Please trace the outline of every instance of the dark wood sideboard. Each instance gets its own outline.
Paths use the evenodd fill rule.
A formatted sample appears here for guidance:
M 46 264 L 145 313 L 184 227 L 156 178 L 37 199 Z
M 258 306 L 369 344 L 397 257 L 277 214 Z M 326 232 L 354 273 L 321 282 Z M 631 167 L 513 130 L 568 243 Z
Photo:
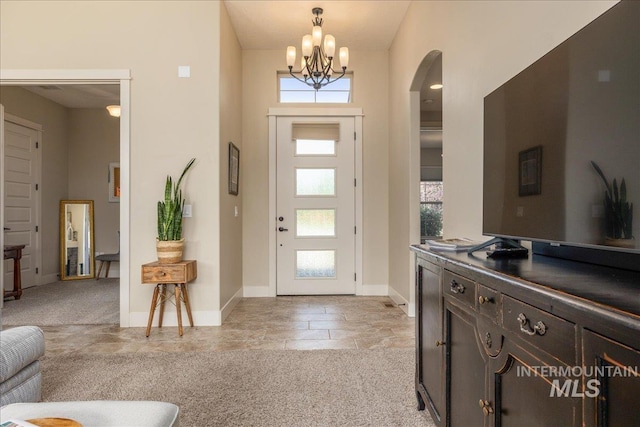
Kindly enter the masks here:
M 462 427 L 479 426 L 529 426 L 552 427 L 586 426 L 637 427 L 640 423 L 640 273 L 532 254 L 528 259 L 488 259 L 482 251 L 470 256 L 465 252 L 437 252 L 417 245 L 411 247 L 416 256 L 416 389 L 419 410 L 427 408 L 438 426 Z

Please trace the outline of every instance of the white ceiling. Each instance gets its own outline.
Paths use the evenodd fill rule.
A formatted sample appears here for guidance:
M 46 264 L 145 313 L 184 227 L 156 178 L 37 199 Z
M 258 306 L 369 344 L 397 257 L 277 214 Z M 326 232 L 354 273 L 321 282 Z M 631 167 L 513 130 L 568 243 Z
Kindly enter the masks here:
M 107 84 L 86 84 L 80 85 L 72 84 L 70 85 L 45 85 L 23 86 L 23 88 L 53 101 L 68 108 L 103 108 L 108 105 L 119 104 L 119 99 L 120 89 L 119 85 Z
M 352 50 L 385 50 L 389 48 L 411 1 L 390 0 L 365 0 L 361 1 L 339 0 L 309 1 L 271 0 L 223 0 L 242 48 L 246 50 L 255 49 L 261 50 L 282 49 L 284 54 L 287 45 L 300 46 L 303 35 L 311 33 L 314 7 L 324 8 L 323 19 L 323 33 L 335 35 L 337 47 L 347 46 Z

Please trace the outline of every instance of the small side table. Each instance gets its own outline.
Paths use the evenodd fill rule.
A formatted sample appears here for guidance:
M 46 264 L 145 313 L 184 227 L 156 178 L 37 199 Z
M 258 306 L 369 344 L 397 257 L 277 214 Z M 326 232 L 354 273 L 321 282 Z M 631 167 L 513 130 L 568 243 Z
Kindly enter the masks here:
M 160 305 L 158 327 L 162 327 L 163 315 L 165 302 L 172 297 L 166 293 L 166 284 L 173 284 L 175 288 L 175 301 L 178 324 L 179 335 L 182 336 L 183 332 L 181 310 L 181 303 L 184 302 L 191 327 L 194 327 L 187 289 L 187 283 L 193 280 L 197 277 L 197 262 L 194 260 L 186 260 L 181 262 L 168 264 L 156 262 L 149 263 L 142 265 L 142 283 L 147 283 L 156 284 L 152 299 L 148 323 L 145 336 L 149 337 L 156 307 Z
M 14 268 L 13 275 L 13 291 L 5 291 L 3 288 L 3 297 L 13 297 L 17 300 L 19 300 L 22 294 L 21 281 L 21 265 L 20 261 L 22 257 L 22 251 L 25 247 L 25 245 L 5 245 L 4 248 L 3 260 L 13 259 Z

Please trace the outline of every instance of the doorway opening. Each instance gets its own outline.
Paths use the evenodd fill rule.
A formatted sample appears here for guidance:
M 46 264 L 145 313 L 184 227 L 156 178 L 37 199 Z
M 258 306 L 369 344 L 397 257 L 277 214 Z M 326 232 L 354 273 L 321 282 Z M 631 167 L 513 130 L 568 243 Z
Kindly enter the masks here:
M 60 92 L 73 91 L 86 94 L 85 98 L 98 97 L 102 94 L 106 98 L 110 91 L 114 93 L 121 107 L 120 126 L 116 133 L 115 151 L 102 160 L 107 162 L 102 175 L 104 182 L 103 198 L 106 204 L 109 200 L 108 171 L 109 163 L 116 159 L 120 168 L 120 191 L 119 204 L 106 205 L 111 209 L 105 215 L 105 220 L 114 224 L 103 228 L 104 252 L 116 252 L 119 232 L 120 263 L 119 298 L 119 322 L 122 327 L 129 327 L 129 221 L 129 130 L 130 70 L 2 70 L 0 77 L 0 84 L 3 88 L 53 90 Z M 74 190 L 71 185 L 59 194 L 41 194 L 43 213 L 46 206 L 54 206 L 52 215 L 47 214 L 55 224 L 53 232 L 50 225 L 48 236 L 42 243 L 43 248 L 57 253 L 58 243 L 58 201 L 85 191 L 77 181 Z M 73 176 L 71 169 L 81 174 L 83 167 L 100 167 L 96 165 L 89 165 L 92 161 L 90 151 L 84 158 L 80 155 L 77 159 L 73 156 L 80 153 L 69 153 L 67 170 L 61 172 L 69 177 Z M 54 155 L 52 163 L 42 165 L 47 168 L 49 174 L 57 175 Z M 52 266 L 45 271 L 39 271 L 44 275 L 55 275 L 58 271 L 51 272 Z M 15 115 L 25 115 L 26 110 L 19 108 L 15 110 Z M 108 115 L 105 106 L 100 106 L 101 111 Z M 105 157 L 98 153 L 93 153 L 96 158 Z M 113 236 L 109 236 L 109 230 L 114 227 Z M 51 134 L 57 129 L 44 129 Z M 42 284 L 51 279 L 42 277 Z M 95 250 L 101 251 L 99 242 Z M 81 96 L 76 93 L 78 100 L 82 102 Z M 58 255 L 53 262 L 58 265 Z M 47 191 L 47 186 L 42 187 L 43 192 Z M 96 236 L 102 233 L 96 229 Z M 44 140 L 49 136 L 45 133 Z
M 441 237 L 446 223 L 444 216 L 443 195 L 446 190 L 446 184 L 443 179 L 443 101 L 442 92 L 447 89 L 443 86 L 442 74 L 443 56 L 441 51 L 433 50 L 425 56 L 416 71 L 410 88 L 411 164 L 410 184 L 412 196 L 409 201 L 410 217 L 410 241 L 423 243 L 428 239 Z M 415 277 L 411 275 L 409 293 L 410 297 L 408 315 L 414 317 L 415 295 Z M 414 258 L 410 256 L 410 269 L 414 271 Z

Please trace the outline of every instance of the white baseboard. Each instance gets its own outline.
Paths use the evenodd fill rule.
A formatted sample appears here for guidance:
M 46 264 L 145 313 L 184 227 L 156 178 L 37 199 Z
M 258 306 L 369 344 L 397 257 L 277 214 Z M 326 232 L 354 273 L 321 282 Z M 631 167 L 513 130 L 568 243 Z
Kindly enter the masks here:
M 239 303 L 243 296 L 243 288 L 240 288 L 232 297 L 223 307 L 221 311 L 221 321 L 224 321 L 227 317 L 233 310 L 238 303 Z
M 382 284 L 374 285 L 371 284 L 367 285 L 362 285 L 362 293 L 356 295 L 367 296 L 388 296 L 390 287 L 386 284 Z
M 60 280 L 59 278 L 59 274 L 57 273 L 51 273 L 53 274 L 41 275 L 40 276 L 38 283 L 40 285 L 56 282 Z
M 221 311 L 192 311 L 194 326 L 220 326 L 222 323 L 222 316 Z M 147 325 L 149 314 L 148 312 L 131 312 L 129 318 L 129 327 L 146 327 Z M 175 310 L 169 310 L 170 307 L 166 306 L 163 318 L 163 326 L 178 326 L 177 317 Z M 182 315 L 182 321 L 183 327 L 189 327 L 189 323 L 188 316 L 184 307 L 181 311 Z M 155 310 L 152 326 L 157 328 L 158 320 L 159 310 Z
M 274 297 L 277 295 L 270 295 L 270 288 L 267 286 L 243 286 L 243 297 L 251 298 L 252 297 Z
M 389 296 L 392 300 L 396 304 L 403 310 L 408 317 L 415 317 L 415 307 L 412 305 L 394 289 L 391 287 L 389 287 Z

